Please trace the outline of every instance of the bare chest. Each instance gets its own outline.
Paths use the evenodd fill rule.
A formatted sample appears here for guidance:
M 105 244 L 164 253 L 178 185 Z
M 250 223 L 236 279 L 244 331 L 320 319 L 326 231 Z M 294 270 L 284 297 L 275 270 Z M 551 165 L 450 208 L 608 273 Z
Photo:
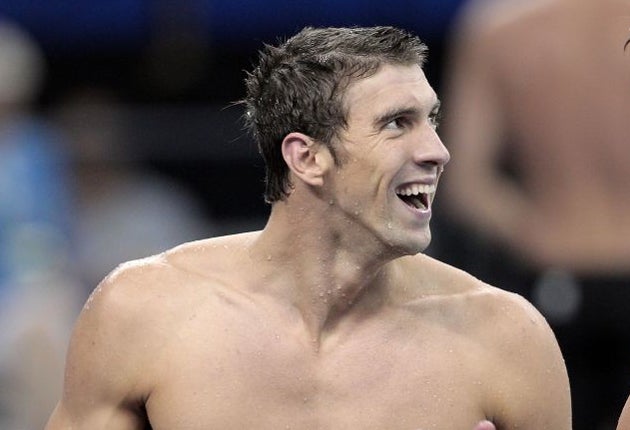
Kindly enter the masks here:
M 180 342 L 177 353 L 170 354 L 164 364 L 160 381 L 147 403 L 147 412 L 154 430 L 175 429 L 292 429 L 363 430 L 367 429 L 412 430 L 471 428 L 483 418 L 485 386 L 479 364 L 484 352 L 476 350 L 456 335 L 445 337 L 443 333 L 428 331 L 423 341 L 414 335 L 361 330 L 347 338 L 315 350 L 289 335 L 258 327 L 247 331 L 228 329 L 217 343 L 211 339 Z

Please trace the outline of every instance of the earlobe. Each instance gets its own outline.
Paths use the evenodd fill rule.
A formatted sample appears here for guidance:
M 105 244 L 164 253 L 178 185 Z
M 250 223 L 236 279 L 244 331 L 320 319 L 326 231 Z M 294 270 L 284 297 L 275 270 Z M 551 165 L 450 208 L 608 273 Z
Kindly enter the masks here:
M 282 142 L 282 151 L 283 157 L 293 175 L 299 180 L 312 186 L 321 186 L 323 183 L 323 178 L 329 164 L 325 153 L 328 153 L 328 149 L 323 145 L 320 144 L 307 135 L 295 132 L 287 135 Z

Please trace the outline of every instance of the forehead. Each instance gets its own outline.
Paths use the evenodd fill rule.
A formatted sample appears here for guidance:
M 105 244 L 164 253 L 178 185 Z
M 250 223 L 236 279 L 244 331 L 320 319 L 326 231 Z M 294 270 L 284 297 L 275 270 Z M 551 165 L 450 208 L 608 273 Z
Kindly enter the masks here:
M 348 121 L 355 120 L 399 107 L 412 108 L 429 113 L 438 101 L 436 93 L 428 82 L 424 73 L 419 65 L 395 65 L 385 64 L 375 74 L 367 78 L 358 80 L 349 86 L 345 95 L 345 104 L 348 114 Z

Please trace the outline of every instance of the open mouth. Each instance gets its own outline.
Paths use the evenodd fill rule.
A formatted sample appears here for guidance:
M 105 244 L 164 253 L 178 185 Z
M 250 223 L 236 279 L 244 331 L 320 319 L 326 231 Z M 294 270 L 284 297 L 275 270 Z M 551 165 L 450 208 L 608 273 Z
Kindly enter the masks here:
M 436 189 L 435 185 L 411 184 L 409 185 L 402 186 L 395 190 L 397 195 L 406 205 L 417 210 L 427 210 L 430 208 L 431 200 L 431 196 L 434 194 Z

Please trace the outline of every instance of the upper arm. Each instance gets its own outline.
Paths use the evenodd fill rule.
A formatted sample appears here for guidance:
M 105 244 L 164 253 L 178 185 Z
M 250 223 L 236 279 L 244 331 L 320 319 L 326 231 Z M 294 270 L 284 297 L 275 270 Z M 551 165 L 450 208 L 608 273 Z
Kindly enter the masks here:
M 525 196 L 515 182 L 505 174 L 504 163 L 508 150 L 510 125 L 506 105 L 506 56 L 505 47 L 500 45 L 506 37 L 502 32 L 505 24 L 496 22 L 493 14 L 464 22 L 457 28 L 450 53 L 450 62 L 445 81 L 444 126 L 442 130 L 444 141 L 451 154 L 451 159 L 443 177 L 445 191 L 443 198 L 457 220 L 493 237 L 510 238 L 520 221 Z
M 571 430 L 571 402 L 568 376 L 562 355 L 554 335 L 543 317 L 528 303 L 520 297 L 514 303 L 503 306 L 510 314 L 502 320 L 502 333 L 498 336 L 499 365 L 494 368 L 492 378 L 495 378 L 496 388 L 492 399 L 493 409 L 496 413 L 498 428 L 513 428 L 537 430 Z
M 457 175 L 487 175 L 487 171 L 477 170 L 481 168 L 495 167 L 491 164 L 498 159 L 505 129 L 501 94 L 499 57 L 495 54 L 494 41 L 496 37 L 490 23 L 473 21 L 460 26 L 453 41 L 450 53 L 450 63 L 446 74 L 445 87 L 446 92 L 444 109 L 445 113 L 443 135 L 446 144 L 453 155 L 448 172 Z
M 630 397 L 629 397 L 624 407 L 618 422 L 616 430 L 630 430 Z
M 146 386 L 141 378 L 146 352 L 140 347 L 145 325 L 138 317 L 137 298 L 125 280 L 118 277 L 110 277 L 101 283 L 86 303 L 75 326 L 67 355 L 62 398 L 52 415 L 47 426 L 46 430 L 58 430 L 71 428 L 77 430 L 92 430 L 107 429 L 128 430 L 144 428 L 142 404 Z

